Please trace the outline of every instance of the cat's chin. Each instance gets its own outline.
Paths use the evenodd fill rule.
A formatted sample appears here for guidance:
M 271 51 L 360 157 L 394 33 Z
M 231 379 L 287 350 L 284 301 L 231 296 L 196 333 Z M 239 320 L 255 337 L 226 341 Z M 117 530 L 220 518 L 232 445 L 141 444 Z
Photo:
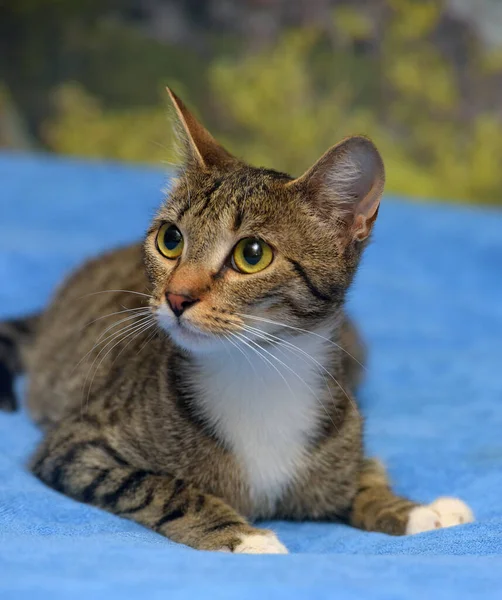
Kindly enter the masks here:
M 167 329 L 167 332 L 174 343 L 185 351 L 196 354 L 204 354 L 216 351 L 222 347 L 222 340 L 214 336 L 196 332 L 181 325 L 175 324 L 175 325 Z
M 193 354 L 205 354 L 221 350 L 223 341 L 220 337 L 199 331 L 189 324 L 179 323 L 176 319 L 164 314 L 160 310 L 157 314 L 158 322 L 160 326 L 169 336 L 173 342 L 182 349 Z

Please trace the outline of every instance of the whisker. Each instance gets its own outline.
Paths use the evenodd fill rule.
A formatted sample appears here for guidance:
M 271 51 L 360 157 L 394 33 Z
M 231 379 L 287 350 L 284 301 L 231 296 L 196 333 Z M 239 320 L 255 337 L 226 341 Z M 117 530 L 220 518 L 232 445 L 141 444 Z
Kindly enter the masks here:
M 149 298 L 153 298 L 153 296 L 148 294 L 143 293 L 131 290 L 115 289 L 112 289 L 108 290 L 104 290 L 96 292 L 89 293 L 84 295 L 78 298 L 80 299 L 99 294 L 108 293 L 117 293 L 121 292 L 125 293 L 129 293 L 142 296 Z
M 311 360 L 329 376 L 336 384 L 342 391 L 349 402 L 356 408 L 354 401 L 345 390 L 342 385 L 330 371 L 321 363 L 310 354 L 295 344 L 282 339 L 277 336 L 273 335 L 255 327 L 249 328 L 256 333 L 257 332 L 264 334 L 279 341 L 278 343 L 284 344 L 300 352 Z M 250 325 L 244 325 L 247 329 Z
M 86 407 L 88 404 L 89 398 L 93 382 L 98 371 L 102 363 L 113 349 L 120 343 L 132 335 L 141 333 L 142 330 L 154 324 L 148 321 L 153 321 L 153 317 L 149 316 L 150 317 L 145 317 L 138 323 L 126 326 L 121 332 L 106 344 L 100 351 L 95 358 L 84 381 L 83 388 L 84 394 L 87 384 L 87 382 L 96 362 L 109 345 L 119 337 L 118 341 L 110 348 L 101 359 L 97 366 L 94 370 L 90 384 L 88 388 L 86 400 Z M 126 335 L 123 335 L 125 330 L 127 331 Z M 123 348 L 121 352 L 125 349 Z
M 293 330 L 312 335 L 319 338 L 324 340 L 345 353 L 351 358 L 360 366 L 365 370 L 367 370 L 365 366 L 356 358 L 344 348 L 332 340 L 315 332 L 282 323 L 265 318 L 252 315 L 248 315 L 243 313 L 235 313 L 239 316 L 260 321 Z
M 151 310 L 145 308 L 143 312 L 133 314 L 126 317 L 122 319 L 107 327 L 101 334 L 96 341 L 96 343 L 100 341 L 107 332 L 115 327 L 116 327 L 122 323 L 144 316 L 151 314 Z
M 280 351 L 283 356 L 287 357 L 286 353 L 283 347 L 291 352 L 299 351 L 304 353 L 309 359 L 314 360 L 312 356 L 299 348 L 291 344 L 294 348 L 288 346 L 286 341 L 278 337 L 253 327 L 245 325 L 241 325 L 245 330 L 269 343 L 273 345 Z M 331 389 L 327 383 L 324 373 L 320 373 L 330 394 L 332 400 L 334 401 Z M 303 356 L 298 356 L 307 364 L 307 359 Z
M 98 340 L 86 354 L 80 359 L 70 373 L 73 374 L 75 370 L 99 345 L 110 341 L 115 338 L 126 330 L 130 327 L 132 327 L 137 323 L 132 323 L 125 326 L 120 330 L 112 333 L 104 339 L 100 341 Z M 142 315 L 133 315 L 137 317 Z M 144 318 L 146 317 L 141 317 Z
M 110 366 L 110 370 L 115 362 L 125 349 L 134 339 L 144 331 L 145 331 L 153 325 L 151 324 L 144 324 L 139 330 L 135 330 L 130 332 L 125 336 L 117 341 L 108 351 L 102 358 L 100 362 L 95 369 L 90 383 L 88 388 L 86 400 L 86 411 L 89 404 L 89 400 L 93 384 L 95 377 L 98 372 L 101 365 L 111 351 L 119 344 L 129 337 L 133 336 L 129 341 L 120 351 L 114 359 Z M 86 379 L 87 382 L 88 375 Z M 85 393 L 85 386 L 84 391 Z
M 241 350 L 236 344 L 234 341 L 229 339 L 229 337 L 224 334 L 221 335 L 223 336 L 218 339 L 220 340 L 223 345 L 227 354 L 233 362 L 234 366 L 236 365 L 235 361 L 235 357 L 228 347 L 224 342 L 224 338 L 227 341 L 239 350 Z
M 128 308 L 124 307 L 123 306 L 124 310 L 118 311 L 101 316 L 91 321 L 84 326 L 84 328 L 89 326 L 94 323 L 98 321 L 109 317 L 127 312 L 139 311 L 143 310 L 146 311 L 151 310 L 147 307 L 142 307 L 132 308 L 126 309 Z
M 72 374 L 78 366 L 101 344 L 105 344 L 98 355 L 95 360 L 99 357 L 100 353 L 112 342 L 123 334 L 137 326 L 139 322 L 126 325 L 120 330 L 116 332 L 111 333 L 108 337 L 101 341 L 94 344 L 92 348 L 85 354 L 75 366 L 72 370 Z M 143 317 L 141 322 L 145 321 L 147 317 Z
M 260 350 L 265 350 L 253 341 L 248 338 L 244 334 L 240 333 L 233 333 L 232 335 L 236 337 L 245 345 L 255 352 L 259 356 L 275 370 L 280 376 L 288 387 L 292 395 L 296 397 L 296 395 L 293 391 L 289 383 L 279 369 L 265 356 L 256 348 L 251 345 L 252 344 L 256 345 Z
M 336 425 L 331 417 L 324 404 L 316 393 L 311 386 L 290 367 L 267 350 L 260 346 L 261 349 L 285 367 L 310 390 L 319 403 L 335 428 L 336 430 Z M 251 342 L 257 344 L 254 342 L 242 334 L 240 334 Z M 290 390 L 292 388 L 287 384 Z M 284 377 L 283 378 L 286 383 L 287 383 Z
M 251 360 L 248 355 L 237 343 L 233 341 L 229 335 L 224 334 L 224 337 L 235 347 L 240 351 L 247 360 L 253 370 L 254 373 L 257 378 L 258 376 L 255 365 L 254 364 Z
M 329 370 L 311 355 L 299 347 L 289 341 L 283 340 L 279 337 L 256 328 L 245 325 L 244 326 L 247 330 L 255 334 L 260 334 L 266 336 L 269 342 L 271 337 L 274 342 L 287 347 L 292 351 L 297 351 L 310 360 L 330 377 L 340 389 L 356 410 L 357 408 L 353 399 Z M 331 398 L 334 401 L 331 389 L 327 386 L 330 391 Z M 326 379 L 323 373 L 321 373 L 326 384 L 327 385 Z
M 157 333 L 157 332 L 155 329 L 152 333 L 140 348 L 138 351 L 137 355 L 139 355 L 142 350 L 150 343 Z

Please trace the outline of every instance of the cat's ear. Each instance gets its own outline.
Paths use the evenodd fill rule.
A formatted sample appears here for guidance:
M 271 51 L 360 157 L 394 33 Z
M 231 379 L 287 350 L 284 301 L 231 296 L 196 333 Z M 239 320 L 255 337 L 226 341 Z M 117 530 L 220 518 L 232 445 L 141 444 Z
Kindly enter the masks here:
M 192 163 L 204 169 L 223 167 L 236 162 L 235 158 L 220 145 L 187 108 L 181 100 L 168 86 L 166 89 L 169 95 L 177 116 L 177 131 L 185 161 Z
M 381 157 L 373 142 L 362 136 L 354 136 L 344 140 L 329 150 L 301 177 L 289 183 L 287 187 L 295 187 L 301 190 L 307 199 L 326 220 L 335 219 L 346 223 L 351 237 L 355 240 L 362 241 L 368 237 L 377 215 L 385 180 L 384 164 Z

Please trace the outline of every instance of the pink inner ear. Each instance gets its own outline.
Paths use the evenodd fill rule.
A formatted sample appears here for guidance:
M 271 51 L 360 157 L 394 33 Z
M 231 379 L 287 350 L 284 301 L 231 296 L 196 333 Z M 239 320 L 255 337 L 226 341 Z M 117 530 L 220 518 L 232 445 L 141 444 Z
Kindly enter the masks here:
M 377 201 L 376 206 L 372 206 L 373 212 L 372 216 L 367 216 L 363 213 L 359 213 L 355 216 L 352 228 L 353 239 L 357 241 L 363 241 L 370 235 L 373 224 L 377 217 L 379 208 L 379 201 Z
M 362 214 L 357 214 L 354 220 L 352 228 L 353 238 L 357 241 L 362 241 L 368 237 L 370 232 L 370 228 L 368 227 L 367 218 Z

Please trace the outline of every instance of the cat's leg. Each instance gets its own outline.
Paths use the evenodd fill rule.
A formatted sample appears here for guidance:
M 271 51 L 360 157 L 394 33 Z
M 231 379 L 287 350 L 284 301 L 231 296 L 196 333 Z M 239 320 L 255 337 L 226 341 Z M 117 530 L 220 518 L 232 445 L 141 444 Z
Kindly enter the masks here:
M 472 511 L 464 502 L 456 498 L 442 497 L 427 505 L 421 505 L 396 495 L 392 491 L 384 468 L 378 461 L 371 459 L 365 459 L 360 476 L 358 490 L 352 505 L 350 517 L 350 523 L 356 527 L 366 530 L 381 532 L 394 535 L 414 534 L 436 529 L 472 522 L 474 518 Z
M 84 421 L 77 424 L 65 425 L 51 431 L 38 449 L 31 466 L 34 474 L 51 487 L 82 502 L 93 504 L 120 516 L 133 520 L 175 541 L 197 549 L 223 551 L 238 553 L 287 553 L 286 549 L 272 531 L 255 528 L 220 498 L 205 493 L 179 478 L 163 474 L 158 474 L 129 465 L 120 452 L 103 434 L 98 427 L 86 427 Z

